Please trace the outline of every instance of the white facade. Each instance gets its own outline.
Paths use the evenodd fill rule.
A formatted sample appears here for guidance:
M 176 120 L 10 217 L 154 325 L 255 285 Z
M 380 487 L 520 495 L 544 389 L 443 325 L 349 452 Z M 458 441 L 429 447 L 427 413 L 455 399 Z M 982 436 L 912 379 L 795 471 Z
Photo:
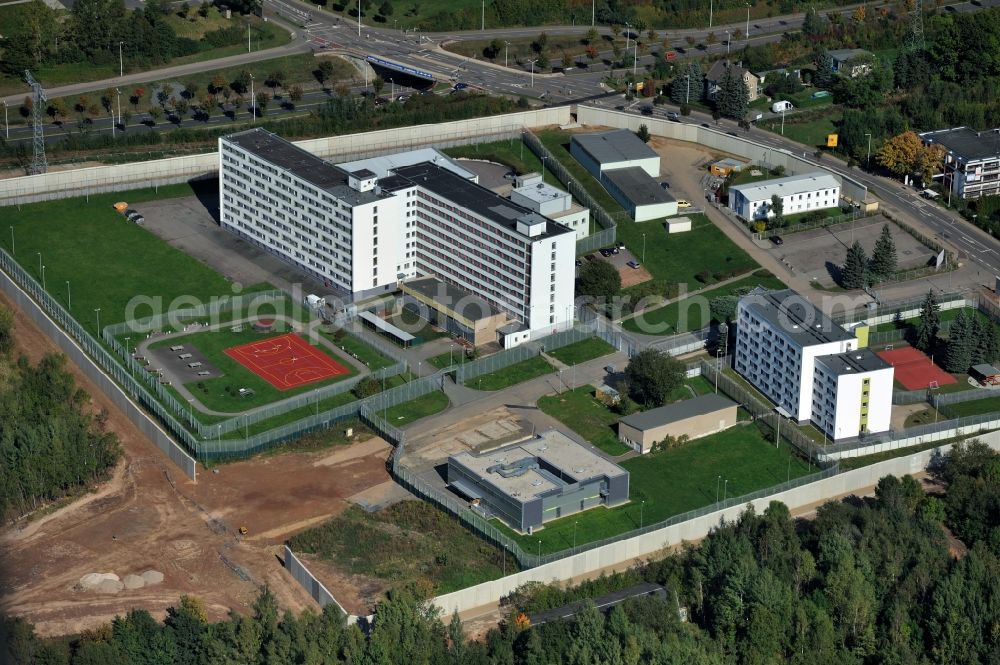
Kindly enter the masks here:
M 747 220 L 762 219 L 773 217 L 775 213 L 772 209 L 772 197 L 776 195 L 782 200 L 784 216 L 806 212 L 838 207 L 840 197 L 840 183 L 833 175 L 823 172 L 815 172 L 802 175 L 732 186 L 728 188 L 729 206 L 737 215 Z
M 765 293 L 754 292 L 740 299 L 737 310 L 735 370 L 778 406 L 779 411 L 801 423 L 812 420 L 834 439 L 858 436 L 863 424 L 868 432 L 886 431 L 890 426 L 893 369 L 868 350 L 858 351 L 858 340 L 792 290 Z M 864 357 L 864 361 L 850 360 L 849 352 Z M 862 401 L 867 402 L 862 419 Z M 864 389 L 871 391 L 863 396 Z
M 445 168 L 430 162 L 396 168 L 384 179 L 365 169 L 348 173 L 263 130 L 251 130 L 220 139 L 220 203 L 221 225 L 357 298 L 382 290 L 394 290 L 401 280 L 430 275 L 484 298 L 513 322 L 502 329 L 505 347 L 572 326 L 576 232 L 531 210 L 523 208 Z
M 816 374 L 813 389 L 813 412 L 811 418 L 814 424 L 834 440 L 856 436 L 861 432 L 877 433 L 890 430 L 891 421 L 893 378 L 893 368 L 879 359 L 868 348 L 850 353 L 818 358 L 816 365 Z

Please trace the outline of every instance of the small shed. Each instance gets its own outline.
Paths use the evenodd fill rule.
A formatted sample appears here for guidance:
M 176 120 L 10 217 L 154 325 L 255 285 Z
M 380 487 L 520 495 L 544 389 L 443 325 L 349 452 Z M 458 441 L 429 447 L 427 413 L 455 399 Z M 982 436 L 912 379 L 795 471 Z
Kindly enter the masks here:
M 970 371 L 970 376 L 984 386 L 1000 386 L 1000 370 L 989 364 L 984 363 L 973 366 Z
M 718 432 L 733 426 L 737 421 L 737 404 L 731 400 L 716 394 L 707 394 L 627 416 L 619 421 L 618 432 L 620 440 L 642 454 L 649 453 L 655 443 L 664 440 L 668 435 L 677 438 L 684 436 L 693 439 Z
M 733 158 L 726 158 L 712 163 L 709 168 L 711 175 L 719 177 L 727 177 L 731 174 L 741 172 L 745 164 Z
M 690 218 L 685 216 L 672 218 L 667 220 L 666 225 L 668 234 L 684 232 L 692 230 L 692 222 Z
M 610 406 L 614 406 L 620 403 L 621 397 L 620 392 L 616 389 L 606 384 L 602 383 L 595 388 L 595 399 L 604 404 Z

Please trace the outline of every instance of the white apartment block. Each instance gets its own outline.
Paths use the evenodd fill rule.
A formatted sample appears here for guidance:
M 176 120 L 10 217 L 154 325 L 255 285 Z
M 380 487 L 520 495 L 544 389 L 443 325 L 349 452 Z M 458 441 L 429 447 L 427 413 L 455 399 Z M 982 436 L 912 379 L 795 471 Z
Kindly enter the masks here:
M 812 422 L 834 440 L 857 436 L 859 432 L 882 432 L 890 429 L 892 392 L 893 388 L 893 368 L 869 349 L 860 349 L 851 352 L 817 358 L 815 379 L 813 386 L 813 405 Z
M 802 423 L 812 421 L 833 439 L 856 437 L 862 432 L 888 431 L 892 393 L 892 368 L 868 350 L 859 351 L 856 337 L 837 324 L 794 291 L 788 290 L 769 292 L 757 290 L 740 299 L 737 310 L 735 369 L 762 393 L 776 404 L 779 413 Z
M 840 182 L 833 175 L 823 172 L 814 172 L 805 174 L 732 186 L 728 188 L 729 206 L 738 216 L 747 220 L 766 219 L 774 216 L 772 205 L 772 197 L 776 195 L 781 199 L 783 206 L 782 212 L 785 216 L 811 211 L 837 207 L 840 199 Z
M 220 213 L 222 226 L 357 299 L 379 292 L 395 290 L 401 281 L 427 275 L 481 297 L 511 320 L 501 329 L 499 342 L 507 347 L 572 326 L 576 232 L 530 209 L 522 207 L 432 161 L 392 168 L 382 179 L 366 168 L 348 172 L 266 131 L 255 129 L 220 138 Z
M 954 128 L 923 133 L 919 135 L 926 145 L 941 144 L 946 150 L 943 173 L 933 177 L 942 179 L 942 184 L 958 197 L 968 199 L 1000 195 L 1000 128 L 989 130 L 977 131 L 967 127 Z

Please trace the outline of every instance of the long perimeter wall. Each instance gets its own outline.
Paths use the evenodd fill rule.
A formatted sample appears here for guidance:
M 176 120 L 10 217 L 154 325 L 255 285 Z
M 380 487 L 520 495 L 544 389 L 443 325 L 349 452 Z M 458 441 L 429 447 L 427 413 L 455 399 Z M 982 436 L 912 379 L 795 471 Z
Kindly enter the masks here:
M 552 583 L 565 581 L 637 558 L 651 555 L 675 545 L 704 538 L 722 521 L 735 521 L 746 506 L 736 505 L 663 529 L 624 540 L 511 575 L 434 598 L 431 603 L 441 609 L 444 616 L 495 603 L 528 582 Z M 934 457 L 950 450 L 954 443 L 845 472 L 798 487 L 749 502 L 759 514 L 773 501 L 781 501 L 792 511 L 834 497 L 850 494 L 875 485 L 885 475 L 903 476 L 923 472 Z M 995 450 L 1000 450 L 1000 431 L 977 437 Z
M 23 290 L 4 272 L 0 270 L 0 289 L 14 301 L 41 329 L 81 370 L 137 427 L 147 437 L 177 465 L 192 481 L 196 480 L 197 462 L 181 448 L 148 414 L 135 404 L 114 380 L 104 373 L 92 358 L 58 325 L 47 315 L 30 295 Z
M 4 206 L 84 195 L 179 183 L 195 179 L 215 176 L 218 169 L 218 154 L 214 151 L 204 154 L 122 164 L 76 169 L 0 180 L 0 206 Z M 570 107 L 563 106 L 428 125 L 422 125 L 298 141 L 297 145 L 323 158 L 364 158 L 432 144 L 441 147 L 479 142 L 492 136 L 500 137 L 532 127 L 570 123 Z

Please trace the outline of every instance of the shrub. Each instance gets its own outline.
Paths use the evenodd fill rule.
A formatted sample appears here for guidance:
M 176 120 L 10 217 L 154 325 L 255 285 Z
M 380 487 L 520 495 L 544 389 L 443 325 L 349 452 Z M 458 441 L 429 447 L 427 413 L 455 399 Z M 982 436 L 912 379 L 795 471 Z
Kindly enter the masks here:
M 704 284 L 709 284 L 715 281 L 712 276 L 711 272 L 707 270 L 698 272 L 695 276 L 696 280 Z

